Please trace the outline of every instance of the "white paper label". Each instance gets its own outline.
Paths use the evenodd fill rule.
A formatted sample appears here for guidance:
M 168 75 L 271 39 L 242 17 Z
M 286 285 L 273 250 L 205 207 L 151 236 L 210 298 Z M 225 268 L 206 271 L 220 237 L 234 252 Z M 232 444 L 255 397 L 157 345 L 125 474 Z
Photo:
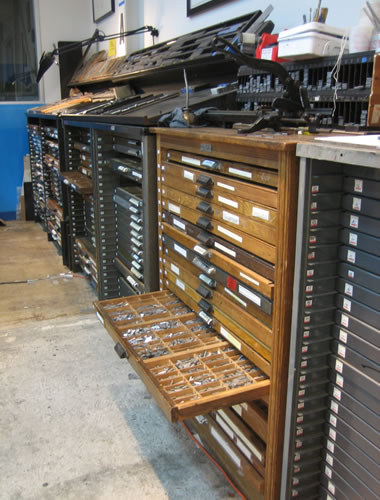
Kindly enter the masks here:
M 333 412 L 334 410 L 334 413 L 338 414 L 339 408 L 338 404 L 334 401 L 331 401 L 330 407 Z
M 346 350 L 345 346 L 339 344 L 337 351 L 338 355 L 342 356 L 341 357 L 345 359 L 346 355 Z
M 341 317 L 341 324 L 346 327 L 350 326 L 349 325 L 349 319 L 346 315 L 342 314 Z
M 330 428 L 329 431 L 329 437 L 334 441 L 336 441 L 336 432 L 335 430 Z
M 224 234 L 237 241 L 241 243 L 242 243 L 243 239 L 243 238 L 229 230 L 223 227 L 218 225 L 217 228 L 217 229 L 220 233 Z
M 176 279 L 176 285 L 181 289 L 184 291 L 185 291 L 185 284 L 177 278 Z
M 241 460 L 231 448 L 229 444 L 220 434 L 213 426 L 211 429 L 211 434 L 217 442 L 221 445 L 224 450 L 230 457 L 239 468 L 240 468 L 241 464 Z
M 178 220 L 174 218 L 173 219 L 173 224 L 178 227 L 182 230 L 184 230 L 184 232 L 186 228 L 185 224 L 184 224 Z
M 353 294 L 353 286 L 351 284 L 345 283 L 345 287 L 344 292 L 345 294 L 351 296 L 352 298 Z
M 239 225 L 240 221 L 239 217 L 226 211 L 222 211 L 222 216 L 224 221 L 225 220 L 234 224 Z
M 240 351 L 241 349 L 241 343 L 236 340 L 223 326 L 220 326 L 220 331 L 221 335 L 227 339 L 232 345 Z
M 355 277 L 355 272 L 352 270 L 348 270 L 348 274 L 347 272 L 349 278 L 354 279 Z
M 259 297 L 255 294 L 251 292 L 251 291 L 240 285 L 238 287 L 238 292 L 260 307 L 261 305 L 261 298 Z
M 335 388 L 334 388 L 333 392 L 333 396 L 339 401 L 341 400 L 341 391 L 339 389 Z
M 235 187 L 232 186 L 224 183 L 218 182 L 216 184 L 218 187 L 232 191 L 235 191 Z
M 363 190 L 363 180 L 359 179 L 355 179 L 354 182 L 354 191 L 356 192 L 360 192 L 360 194 Z
M 334 443 L 332 443 L 332 442 L 328 440 L 327 443 L 327 449 L 332 453 L 334 453 L 335 447 Z
M 271 213 L 267 210 L 256 207 L 252 207 L 252 216 L 255 217 L 260 218 L 264 220 L 269 220 L 270 214 Z
M 179 276 L 180 275 L 180 271 L 178 267 L 175 265 L 171 263 L 170 266 L 170 267 L 172 271 L 173 272 L 177 275 Z
M 357 216 L 351 215 L 350 218 L 350 227 L 357 228 L 359 227 L 359 217 Z
M 335 362 L 335 370 L 340 373 L 343 373 L 343 364 L 338 358 Z
M 352 205 L 352 209 L 359 211 L 361 210 L 361 202 L 362 202 L 361 198 L 353 197 Z
M 186 259 L 187 257 L 187 251 L 183 248 L 176 244 L 174 244 L 174 250 L 178 253 L 185 257 Z
M 168 209 L 169 211 L 177 214 L 178 215 L 182 214 L 181 213 L 181 208 L 179 206 L 175 205 L 174 204 L 169 202 L 168 205 Z
M 104 320 L 102 316 L 101 316 L 99 312 L 96 312 L 96 314 L 100 322 L 104 325 Z
M 182 156 L 181 159 L 184 163 L 186 163 L 197 166 L 200 166 L 201 164 L 200 160 L 198 159 L 193 158 L 185 156 Z
M 343 301 L 343 309 L 349 312 L 351 312 L 351 305 L 352 305 L 351 301 L 345 298 Z
M 347 261 L 351 263 L 355 263 L 356 259 L 356 252 L 351 250 L 348 250 L 347 253 Z
M 331 479 L 332 477 L 332 471 L 326 464 L 325 468 L 324 473 L 325 471 L 326 476 Z
M 345 343 L 346 345 L 347 341 L 347 333 L 345 331 L 341 330 L 340 329 L 339 336 L 339 340 Z
M 236 252 L 224 246 L 217 242 L 214 242 L 214 247 L 222 251 L 227 254 L 232 256 L 236 258 Z
M 328 452 L 326 455 L 326 462 L 331 466 L 333 466 L 334 459 L 333 458 Z
M 337 374 L 336 377 L 336 383 L 339 387 L 343 388 L 344 386 L 344 379 L 341 375 Z
M 310 223 L 311 227 L 315 227 L 318 226 L 318 219 L 311 219 Z
M 358 235 L 355 233 L 351 233 L 350 231 L 349 236 L 349 244 L 353 246 L 357 246 L 358 240 Z
M 312 193 L 318 193 L 319 191 L 319 185 L 312 185 L 311 189 Z
M 194 181 L 194 173 L 190 172 L 191 171 L 184 170 L 183 175 L 183 177 L 192 181 Z
M 228 170 L 229 172 L 229 173 L 233 174 L 247 178 L 252 179 L 252 174 L 251 172 L 247 172 L 242 170 L 231 167 L 230 166 Z
M 259 286 L 260 286 L 260 283 L 256 280 L 245 274 L 246 273 L 239 272 L 240 277 L 241 277 L 253 283 L 254 285 Z
M 238 203 L 234 201 L 229 199 L 222 196 L 218 196 L 218 201 L 220 201 L 222 203 L 237 209 L 238 207 Z
M 337 423 L 337 419 L 334 415 L 330 415 L 330 419 L 329 417 L 330 424 L 334 426 L 335 428 Z

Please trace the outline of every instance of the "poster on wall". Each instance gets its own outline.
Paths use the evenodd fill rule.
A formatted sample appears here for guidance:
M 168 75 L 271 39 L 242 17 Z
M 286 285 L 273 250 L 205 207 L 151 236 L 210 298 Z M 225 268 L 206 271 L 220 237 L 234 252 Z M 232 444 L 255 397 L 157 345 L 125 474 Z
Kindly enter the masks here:
M 93 14 L 93 22 L 96 23 L 100 22 L 102 20 L 113 13 L 115 11 L 115 7 L 114 0 L 92 0 Z
M 223 3 L 229 0 L 187 0 L 187 17 L 191 16 L 197 13 L 215 6 L 222 3 Z

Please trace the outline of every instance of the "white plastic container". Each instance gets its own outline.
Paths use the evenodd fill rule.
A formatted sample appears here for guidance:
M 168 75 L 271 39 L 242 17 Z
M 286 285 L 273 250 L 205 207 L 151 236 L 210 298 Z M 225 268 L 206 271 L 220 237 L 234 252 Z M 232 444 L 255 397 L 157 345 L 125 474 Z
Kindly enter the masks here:
M 344 29 L 337 28 L 329 26 L 323 23 L 311 22 L 291 29 L 280 32 L 278 39 L 279 48 L 278 55 L 281 58 L 285 58 L 294 60 L 301 59 L 306 59 L 337 55 L 341 48 L 342 39 L 344 34 Z

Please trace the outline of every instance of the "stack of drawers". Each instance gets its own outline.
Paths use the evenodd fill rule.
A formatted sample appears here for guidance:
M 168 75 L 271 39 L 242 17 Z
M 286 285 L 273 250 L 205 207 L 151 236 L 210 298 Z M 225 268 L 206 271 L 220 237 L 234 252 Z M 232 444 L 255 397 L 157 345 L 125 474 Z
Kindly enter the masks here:
M 356 149 L 352 146 L 321 144 L 299 144 L 297 151 L 301 157 L 300 179 L 292 336 L 284 457 L 283 498 L 290 498 L 338 500 L 345 499 L 377 499 L 380 488 L 379 476 L 380 436 L 379 430 L 380 356 L 380 244 L 379 231 L 380 195 L 379 154 L 373 149 Z
M 291 483 L 291 498 L 317 498 L 319 493 L 321 450 L 324 437 L 325 414 L 327 409 L 330 347 L 335 316 L 337 263 L 340 244 L 340 227 L 343 175 L 339 168 L 332 171 L 328 164 L 314 167 L 305 186 L 304 193 L 305 218 L 304 225 L 304 243 L 302 247 L 302 273 L 299 280 L 300 294 L 300 304 L 297 317 L 299 336 L 297 351 L 297 369 L 295 375 L 294 395 L 295 415 L 292 424 L 292 439 L 289 456 L 292 462 Z
M 376 500 L 380 490 L 379 469 L 380 443 L 380 406 L 379 402 L 380 386 L 380 191 L 380 176 L 372 169 L 346 168 L 342 192 L 342 226 L 338 267 L 336 324 L 333 330 L 332 354 L 330 358 L 331 380 L 329 388 L 328 411 L 326 416 L 325 437 L 322 467 L 323 498 L 362 498 Z
M 98 279 L 96 265 L 96 245 L 92 172 L 91 137 L 91 132 L 86 128 L 67 126 L 65 130 L 65 163 L 67 170 L 60 173 L 64 188 L 66 203 L 66 211 L 69 221 L 69 236 L 70 268 L 74 270 L 81 269 L 89 279 L 92 285 L 96 287 Z
M 40 220 L 45 224 L 46 212 L 46 200 L 47 196 L 45 183 L 48 178 L 48 173 L 43 165 L 41 131 L 39 125 L 29 123 L 28 126 L 29 147 L 31 156 L 31 174 L 33 187 L 34 209 L 35 218 Z
M 49 181 L 47 185 L 48 193 L 48 198 L 46 210 L 47 222 L 47 229 L 51 239 L 56 242 L 61 249 L 62 247 L 62 225 L 64 220 L 63 213 L 63 200 L 62 185 L 60 177 L 60 156 L 59 145 L 58 128 L 50 125 L 41 126 L 42 139 L 43 161 L 49 176 Z
M 98 250 L 101 282 L 99 288 L 99 297 L 104 298 L 140 294 L 158 289 L 157 224 L 156 199 L 156 178 L 154 137 L 141 127 L 133 127 L 94 123 L 94 140 L 96 145 L 95 160 L 96 167 L 95 188 L 97 195 L 97 234 L 99 242 Z
M 142 196 L 141 186 L 133 186 L 117 187 L 113 198 L 115 203 L 117 231 L 117 247 L 115 261 L 115 265 L 120 272 L 119 283 L 121 295 L 129 295 L 130 286 L 137 293 L 143 293 L 144 289 L 144 252 Z

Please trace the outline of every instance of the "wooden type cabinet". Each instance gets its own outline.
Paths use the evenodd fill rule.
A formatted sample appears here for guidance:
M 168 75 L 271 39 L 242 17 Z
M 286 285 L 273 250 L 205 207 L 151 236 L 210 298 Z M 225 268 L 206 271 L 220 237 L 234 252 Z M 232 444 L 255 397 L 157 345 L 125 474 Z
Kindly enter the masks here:
M 298 162 L 295 155 L 296 139 L 290 136 L 265 134 L 256 136 L 240 136 L 234 131 L 215 129 L 196 129 L 188 130 L 154 129 L 157 136 L 157 178 L 160 291 L 131 298 L 127 297 L 94 303 L 99 317 L 115 341 L 118 354 L 128 359 L 171 421 L 188 420 L 249 499 L 279 499 L 281 474 L 291 315 L 298 179 Z

